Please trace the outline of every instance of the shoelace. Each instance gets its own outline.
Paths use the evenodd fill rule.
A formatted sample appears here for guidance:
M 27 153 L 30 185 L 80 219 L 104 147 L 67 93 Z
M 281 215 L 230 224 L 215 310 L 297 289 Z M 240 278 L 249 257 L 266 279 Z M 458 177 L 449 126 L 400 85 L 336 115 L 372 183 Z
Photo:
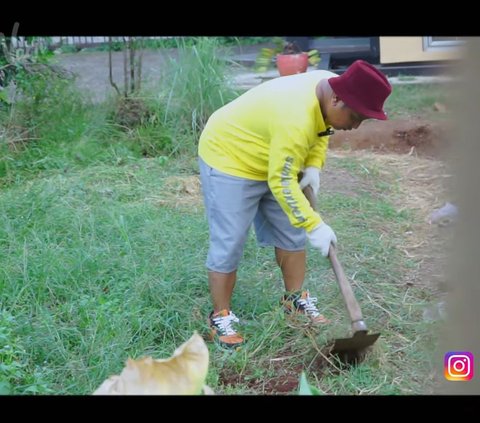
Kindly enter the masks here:
M 307 293 L 307 298 L 305 299 L 298 299 L 297 302 L 304 307 L 306 314 L 313 316 L 311 317 L 316 317 L 320 315 L 320 314 L 315 304 L 317 303 L 317 297 L 310 297 Z
M 219 329 L 228 336 L 230 335 L 234 335 L 237 333 L 232 327 L 232 322 L 234 322 L 238 323 L 239 319 L 235 316 L 233 312 L 230 311 L 228 316 L 221 316 L 213 317 L 212 319 L 215 324 L 218 325 Z

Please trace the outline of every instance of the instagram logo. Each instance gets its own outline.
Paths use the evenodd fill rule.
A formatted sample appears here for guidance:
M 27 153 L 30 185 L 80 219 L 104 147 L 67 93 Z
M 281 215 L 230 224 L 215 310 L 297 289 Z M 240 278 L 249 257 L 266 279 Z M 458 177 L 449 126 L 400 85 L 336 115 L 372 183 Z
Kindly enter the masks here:
M 472 379 L 474 374 L 474 357 L 472 353 L 468 352 L 449 352 L 445 354 L 444 361 L 444 374 L 446 379 L 452 381 L 468 381 Z

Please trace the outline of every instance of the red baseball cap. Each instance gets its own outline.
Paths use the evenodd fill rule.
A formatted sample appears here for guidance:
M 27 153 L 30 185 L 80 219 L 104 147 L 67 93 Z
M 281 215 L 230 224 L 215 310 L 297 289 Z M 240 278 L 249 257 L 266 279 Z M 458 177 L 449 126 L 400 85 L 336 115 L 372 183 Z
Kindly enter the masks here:
M 337 77 L 332 77 L 327 80 L 335 93 L 345 104 L 356 112 L 368 117 L 380 120 L 387 120 L 387 116 L 383 109 L 383 104 L 392 91 L 392 88 L 386 76 L 371 64 L 363 60 L 358 60 L 351 64 L 343 74 Z

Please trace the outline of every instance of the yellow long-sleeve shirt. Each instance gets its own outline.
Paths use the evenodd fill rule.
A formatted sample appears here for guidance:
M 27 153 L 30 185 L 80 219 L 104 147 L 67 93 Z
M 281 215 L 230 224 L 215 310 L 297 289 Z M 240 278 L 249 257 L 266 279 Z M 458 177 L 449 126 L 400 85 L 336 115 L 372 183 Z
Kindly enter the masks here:
M 315 91 L 318 81 L 337 75 L 327 71 L 314 71 L 291 76 L 277 78 L 253 88 L 212 114 L 200 136 L 198 154 L 208 165 L 228 174 L 258 181 L 267 181 L 273 194 L 288 217 L 294 227 L 303 227 L 309 232 L 321 222 L 321 217 L 311 207 L 302 192 L 297 181 L 297 175 L 301 169 L 308 166 L 323 167 L 328 143 L 328 136 L 318 137 L 319 133 L 324 132 L 326 128 Z

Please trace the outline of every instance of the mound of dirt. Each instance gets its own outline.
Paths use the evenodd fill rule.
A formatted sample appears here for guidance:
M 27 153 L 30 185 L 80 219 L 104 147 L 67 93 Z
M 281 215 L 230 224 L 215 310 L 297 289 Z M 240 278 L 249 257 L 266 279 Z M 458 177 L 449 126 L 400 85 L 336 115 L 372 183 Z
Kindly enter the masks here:
M 365 150 L 383 153 L 393 152 L 402 154 L 407 153 L 414 153 L 419 156 L 426 157 L 444 158 L 449 151 L 449 144 L 452 139 L 452 123 L 445 121 L 431 121 L 416 119 L 409 120 L 395 120 L 381 121 L 373 120 L 365 121 L 358 129 L 350 131 L 337 131 L 330 138 L 330 149 Z

